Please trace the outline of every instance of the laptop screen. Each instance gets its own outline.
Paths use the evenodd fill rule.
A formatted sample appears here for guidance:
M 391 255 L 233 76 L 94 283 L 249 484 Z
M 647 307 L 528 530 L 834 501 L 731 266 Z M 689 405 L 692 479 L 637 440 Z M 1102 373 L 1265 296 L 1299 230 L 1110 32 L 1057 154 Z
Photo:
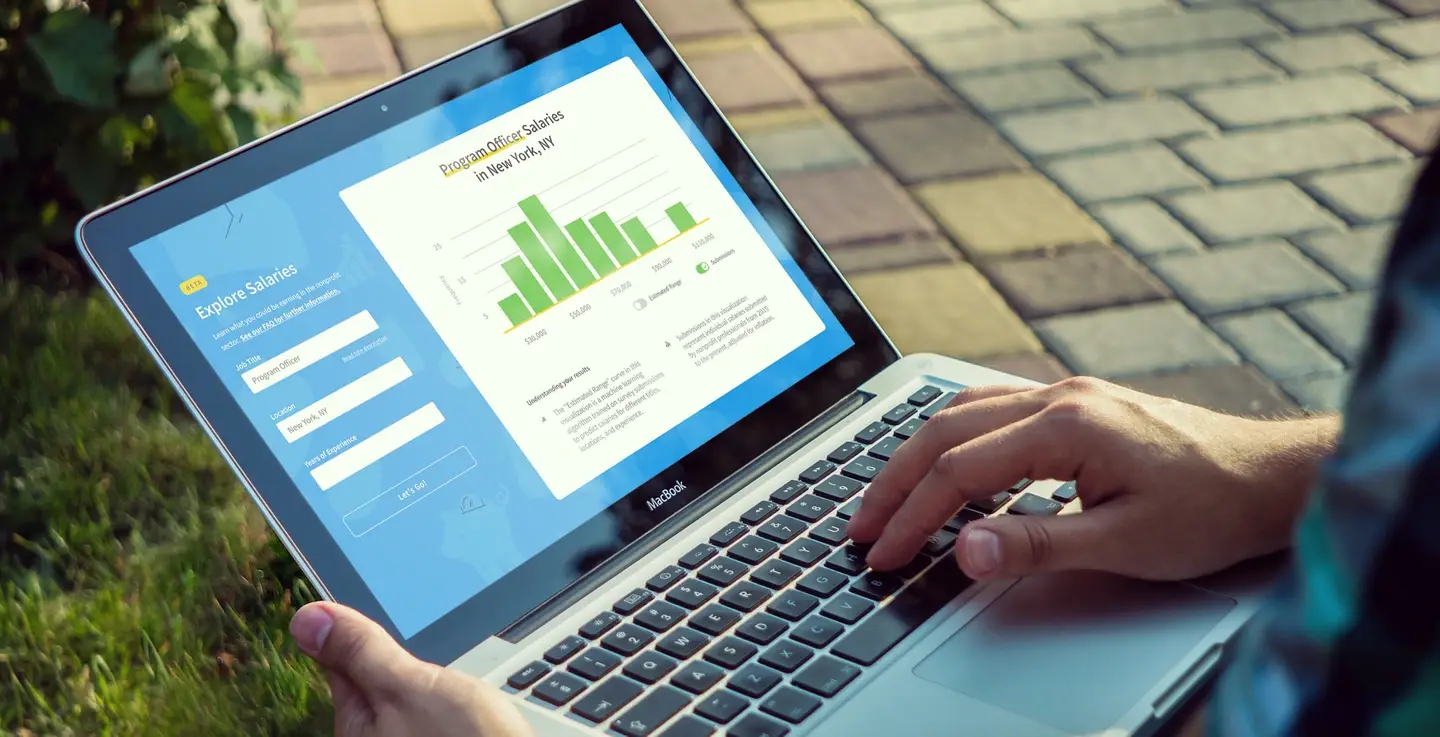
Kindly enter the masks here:
M 276 179 L 133 246 L 134 259 L 403 638 L 421 631 L 855 344 L 852 338 L 627 31 L 617 25 Z M 683 478 L 643 502 L 652 511 L 685 490 Z

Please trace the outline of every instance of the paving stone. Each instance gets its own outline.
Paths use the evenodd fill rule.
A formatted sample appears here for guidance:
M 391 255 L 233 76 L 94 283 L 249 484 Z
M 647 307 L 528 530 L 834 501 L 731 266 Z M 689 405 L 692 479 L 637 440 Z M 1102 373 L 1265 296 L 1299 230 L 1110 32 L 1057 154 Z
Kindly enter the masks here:
M 1168 398 L 1232 415 L 1251 417 L 1274 418 L 1292 416 L 1297 408 L 1294 402 L 1270 380 L 1250 366 L 1217 366 L 1176 371 L 1131 379 L 1120 383 L 1141 392 Z
M 966 34 L 1008 28 L 1009 24 L 1004 18 L 986 5 L 979 3 L 950 3 L 945 5 L 888 9 L 878 13 L 879 20 L 898 36 L 909 40 L 943 35 L 949 39 Z
M 820 123 L 834 122 L 835 118 L 827 109 L 815 102 L 803 105 L 771 108 L 740 113 L 731 114 L 729 118 L 731 125 L 742 138 L 761 132 L 779 128 L 804 126 Z
M 1342 412 L 1350 390 L 1351 376 L 1344 374 L 1335 374 L 1292 379 L 1281 382 L 1282 388 L 1305 408 L 1312 411 L 1333 412 Z
M 949 242 L 937 236 L 922 235 L 891 239 L 877 243 L 833 245 L 825 249 L 838 268 L 847 276 L 856 274 L 930 264 L 949 263 L 960 260 L 958 252 Z
M 1102 246 L 1071 249 L 1059 254 L 1035 258 L 1001 259 L 982 264 L 982 269 L 1019 315 L 1027 320 L 1040 317 L 1163 299 L 1170 296 L 1170 291 L 1142 266 L 1115 247 Z
M 875 26 L 858 26 L 786 31 L 774 36 L 776 45 L 806 78 L 816 81 L 824 81 L 853 76 L 872 75 L 902 71 L 917 66 L 916 61 L 897 40 L 883 29 Z
M 916 188 L 915 193 L 962 249 L 973 256 L 996 256 L 1044 249 L 1064 245 L 1104 242 L 1107 238 L 1104 231 L 1049 181 L 1031 171 L 928 184 Z
M 745 136 L 745 142 L 769 173 L 776 174 L 870 164 L 871 159 L 844 127 L 833 121 L 819 121 L 799 126 L 776 127 Z
M 1061 23 L 1091 20 L 1152 10 L 1170 9 L 1174 7 L 1170 0 L 1084 0 L 1080 3 L 1073 0 L 993 0 L 999 10 L 1017 22 L 1025 24 Z
M 1167 200 L 1169 205 L 1188 226 L 1209 243 L 1226 243 L 1273 236 L 1343 229 L 1343 222 L 1325 211 L 1289 182 L 1272 181 L 1176 195 Z
M 1371 123 L 1414 152 L 1423 155 L 1431 151 L 1440 135 L 1440 107 L 1424 110 L 1392 114 L 1373 119 Z
M 396 38 L 396 43 L 401 59 L 406 69 L 414 69 L 468 46 L 490 35 L 485 29 L 454 29 L 435 33 Z
M 394 36 L 409 36 L 449 30 L 458 27 L 487 29 L 492 33 L 501 28 L 503 24 L 494 4 L 489 0 L 426 0 L 420 3 L 413 0 L 377 0 L 379 7 L 387 28 Z
M 1326 350 L 1284 313 L 1275 309 L 1264 309 L 1217 319 L 1212 324 L 1215 330 L 1239 350 L 1243 357 L 1253 363 L 1270 378 L 1281 380 L 1327 373 L 1339 373 L 1343 368 L 1341 362 Z
M 984 358 L 977 361 L 980 365 L 1022 378 L 1047 384 L 1052 384 L 1074 375 L 1053 356 L 1042 353 L 1026 353 Z
M 942 38 L 922 39 L 912 41 L 915 51 L 923 57 L 936 69 L 943 72 L 966 72 L 1056 61 L 1085 59 L 1100 56 L 1102 48 L 1090 33 L 1080 27 L 1057 27 L 996 33 L 955 39 Z
M 841 117 L 854 118 L 948 107 L 955 104 L 956 100 L 943 84 L 930 75 L 918 70 L 908 70 L 898 75 L 880 78 L 837 82 L 821 86 L 818 91 L 823 100 Z
M 1412 57 L 1420 57 L 1440 55 L 1440 17 L 1401 21 L 1396 23 L 1383 25 L 1372 29 L 1372 34 L 1391 47 Z
M 1211 179 L 1223 182 L 1232 182 L 1292 175 L 1342 166 L 1408 158 L 1406 151 L 1372 128 L 1357 120 L 1337 120 L 1234 133 L 1216 138 L 1190 140 L 1177 145 L 1181 154 Z
M 962 110 L 952 109 L 947 111 L 909 113 L 900 116 L 868 119 L 855 124 L 856 133 L 871 151 L 904 183 L 911 184 L 947 177 L 1023 169 L 1026 163 L 1011 147 L 997 136 L 986 122 Z
M 672 40 L 679 40 L 718 35 L 747 33 L 753 30 L 753 22 L 730 0 L 646 0 L 644 4 L 659 25 Z
M 1091 209 L 1095 217 L 1116 239 L 1133 253 L 1142 257 L 1178 251 L 1198 251 L 1203 248 L 1200 240 L 1156 203 L 1146 200 L 1102 205 Z
M 1342 68 L 1366 67 L 1396 61 L 1398 57 L 1362 34 L 1351 31 L 1290 37 L 1261 43 L 1257 46 L 1261 52 L 1291 72 L 1300 73 Z
M 1095 28 L 1098 33 L 1122 50 L 1174 48 L 1184 45 L 1201 44 L 1220 41 L 1252 39 L 1278 35 L 1281 29 L 1257 10 L 1237 7 L 1220 7 L 1173 15 L 1108 21 L 1096 24 Z
M 1198 91 L 1191 96 L 1191 102 L 1198 109 L 1220 124 L 1232 127 L 1257 125 L 1354 113 L 1362 113 L 1405 107 L 1405 101 L 1369 78 L 1357 72 L 1343 71 L 1280 81 L 1227 87 Z
M 1411 15 L 1417 16 L 1435 13 L 1440 13 L 1440 0 L 1388 0 L 1389 4 Z
M 1291 315 L 1333 352 L 1351 366 L 1357 362 L 1364 347 L 1374 305 L 1374 294 L 1370 292 L 1353 292 L 1342 296 L 1313 300 L 1290 307 Z
M 1171 99 L 1110 101 L 1091 108 L 1066 109 L 1011 115 L 1000 122 L 999 127 L 1022 151 L 1039 156 L 1098 148 L 1139 141 L 1164 139 L 1214 131 L 1213 125 L 1181 102 Z
M 334 77 L 376 74 L 389 78 L 399 74 L 400 68 L 394 51 L 382 30 L 378 28 L 355 27 L 350 29 L 338 30 L 306 38 L 319 60 L 320 69 L 309 71 L 306 76 L 321 74 Z
M 1369 289 L 1378 285 L 1390 248 L 1394 231 L 1394 224 L 1390 223 L 1341 232 L 1313 234 L 1295 239 L 1295 245 L 1338 277 L 1351 289 Z
M 769 30 L 862 23 L 870 20 L 870 15 L 862 7 L 850 0 L 751 0 L 743 6 L 759 26 Z
M 390 74 L 363 74 L 344 77 L 325 77 L 305 80 L 302 90 L 301 110 L 306 114 L 318 112 L 363 93 L 388 81 L 392 78 Z
M 1158 90 L 1177 90 L 1222 83 L 1278 77 L 1282 71 L 1247 48 L 1182 50 L 1174 53 L 1130 55 L 1085 63 L 1078 67 L 1081 73 L 1108 94 L 1127 94 Z
M 381 24 L 378 10 L 373 0 L 337 0 L 318 4 L 305 4 L 297 7 L 293 23 L 293 30 L 305 36 L 312 36 L 331 31 L 359 27 L 374 27 Z
M 1375 76 L 1387 85 L 1416 103 L 1440 102 L 1440 59 L 1432 59 L 1376 70 Z
M 1306 179 L 1303 185 L 1321 201 L 1353 223 L 1372 223 L 1397 217 L 1406 205 L 1420 169 L 1418 161 L 1388 163 L 1321 173 Z
M 957 90 L 980 110 L 993 114 L 1058 105 L 1089 102 L 1096 97 L 1095 91 L 1062 66 L 1017 70 L 979 76 L 954 75 L 950 82 Z
M 1033 327 L 1044 343 L 1069 366 L 1079 373 L 1109 378 L 1202 366 L 1239 364 L 1239 355 L 1177 302 L 1127 306 L 1036 321 Z
M 1204 186 L 1208 182 L 1166 147 L 1156 144 L 1146 144 L 1127 150 L 1110 153 L 1090 154 L 1049 160 L 1042 165 L 1043 170 L 1080 202 L 1087 203 L 1145 195 L 1167 193 Z
M 727 112 L 783 105 L 801 104 L 813 99 L 812 94 L 792 68 L 763 41 L 754 40 L 741 47 L 712 53 L 688 54 L 685 61 L 718 105 Z
M 1341 284 L 1285 242 L 1266 242 L 1215 249 L 1200 253 L 1185 253 L 1159 256 L 1149 261 L 1151 268 L 1172 287 L 1184 302 L 1204 316 L 1277 304 L 1344 291 Z
M 1371 0 L 1281 0 L 1265 5 L 1266 10 L 1292 29 L 1306 31 L 1349 26 L 1397 18 L 1398 13 Z
M 935 233 L 937 229 L 933 221 L 889 175 L 874 167 L 853 168 L 776 176 L 776 183 L 821 243 L 827 247 L 838 244 L 890 238 L 911 234 Z
M 903 354 L 927 352 L 964 358 L 1040 351 L 1039 341 L 970 264 L 956 263 L 860 275 L 849 280 L 866 305 Z

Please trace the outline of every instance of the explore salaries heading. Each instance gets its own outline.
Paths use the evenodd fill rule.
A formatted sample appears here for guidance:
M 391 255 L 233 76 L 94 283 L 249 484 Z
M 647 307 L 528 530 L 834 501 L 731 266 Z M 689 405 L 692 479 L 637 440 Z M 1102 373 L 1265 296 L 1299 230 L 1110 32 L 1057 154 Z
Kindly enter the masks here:
M 220 314 L 226 309 L 285 280 L 294 276 L 298 273 L 298 269 L 293 264 L 277 269 L 273 273 L 257 276 L 253 281 L 247 281 L 242 288 L 228 294 L 223 295 L 206 304 L 195 307 L 196 314 L 203 320 Z

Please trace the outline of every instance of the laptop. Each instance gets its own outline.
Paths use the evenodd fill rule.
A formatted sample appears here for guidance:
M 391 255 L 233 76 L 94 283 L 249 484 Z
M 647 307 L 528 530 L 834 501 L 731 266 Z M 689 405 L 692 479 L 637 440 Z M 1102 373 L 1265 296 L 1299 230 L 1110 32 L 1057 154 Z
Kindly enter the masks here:
M 1266 576 L 1238 570 L 1201 583 L 1155 584 L 1081 572 L 980 585 L 961 575 L 950 551 L 961 526 L 1026 500 L 1026 510 L 1075 511 L 1073 485 L 1026 479 L 956 513 L 905 569 L 878 575 L 847 540 L 846 523 L 887 458 L 966 386 L 1029 382 L 956 359 L 899 354 L 636 0 L 581 0 L 445 58 L 86 217 L 76 231 L 81 252 L 321 596 L 362 610 L 418 656 L 481 678 L 512 694 L 540 735 L 843 735 L 908 734 L 1064 735 L 1141 733 L 1156 728 L 1219 663 L 1226 642 L 1254 611 Z

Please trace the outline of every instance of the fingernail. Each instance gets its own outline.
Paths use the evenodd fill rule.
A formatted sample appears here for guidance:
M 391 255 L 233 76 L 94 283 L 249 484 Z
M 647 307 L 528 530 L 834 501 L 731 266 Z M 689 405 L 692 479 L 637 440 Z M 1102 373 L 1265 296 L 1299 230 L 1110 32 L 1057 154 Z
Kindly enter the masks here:
M 300 648 L 308 654 L 314 655 L 321 651 L 334 623 L 333 616 L 322 606 L 308 605 L 299 610 L 291 620 L 290 631 Z
M 994 533 L 986 530 L 972 530 L 968 535 L 965 544 L 965 554 L 972 572 L 979 574 L 987 574 L 999 569 L 1002 562 L 1002 554 L 1000 540 Z

